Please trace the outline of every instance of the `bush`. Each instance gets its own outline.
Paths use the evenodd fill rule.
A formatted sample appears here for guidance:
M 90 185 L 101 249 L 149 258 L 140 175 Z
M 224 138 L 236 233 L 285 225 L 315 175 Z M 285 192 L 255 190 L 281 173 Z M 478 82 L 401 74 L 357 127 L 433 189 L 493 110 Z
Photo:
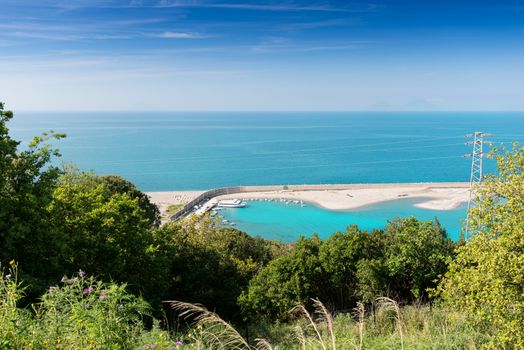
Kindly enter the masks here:
M 149 313 L 149 305 L 141 298 L 128 293 L 125 284 L 105 283 L 96 280 L 92 277 L 86 277 L 84 272 L 80 271 L 74 276 L 68 277 L 64 276 L 57 286 L 52 286 L 43 295 L 40 303 L 32 305 L 33 311 L 17 307 L 17 303 L 23 295 L 23 289 L 18 281 L 17 267 L 14 263 L 7 273 L 2 273 L 0 284 L 0 349 L 120 349 L 145 348 L 150 344 L 156 344 L 157 349 L 177 348 L 178 344 L 170 335 L 156 326 L 150 331 L 145 330 L 142 318 Z
M 298 302 L 310 307 L 310 299 L 318 296 L 330 309 L 345 310 L 353 308 L 358 301 L 371 302 L 377 297 L 384 295 L 393 296 L 406 303 L 421 299 L 428 300 L 427 289 L 435 286 L 440 275 L 446 272 L 447 262 L 453 255 L 454 243 L 446 237 L 438 222 L 420 222 L 414 218 L 395 220 L 388 224 L 385 230 L 369 233 L 351 225 L 345 233 L 336 233 L 323 242 L 316 236 L 312 238 L 300 238 L 291 254 L 282 256 L 271 262 L 250 281 L 248 291 L 242 294 L 239 301 L 245 315 L 254 315 L 265 316 L 271 319 L 285 319 L 289 317 L 288 310 Z

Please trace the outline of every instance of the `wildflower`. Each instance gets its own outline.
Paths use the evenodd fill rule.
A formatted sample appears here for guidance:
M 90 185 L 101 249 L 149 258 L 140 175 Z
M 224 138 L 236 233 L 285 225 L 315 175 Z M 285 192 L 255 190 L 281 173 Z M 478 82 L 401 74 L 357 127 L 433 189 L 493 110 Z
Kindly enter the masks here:
M 65 275 L 63 276 L 62 277 L 60 281 L 61 282 L 63 283 L 67 281 L 67 277 Z
M 11 266 L 15 264 L 16 261 L 13 259 L 9 261 L 9 265 L 11 265 Z
M 5 279 L 10 279 L 11 278 L 11 274 L 7 274 L 6 276 L 5 274 Z
M 53 290 L 59 289 L 55 286 L 50 286 L 48 290 L 50 292 L 55 291 Z
M 76 280 L 76 278 L 71 278 L 73 279 L 67 279 L 66 282 L 67 284 L 72 285 Z
M 81 277 L 81 278 L 85 276 L 87 274 L 82 270 L 80 269 L 78 273 L 79 277 Z
M 91 286 L 88 287 L 83 290 L 83 295 L 87 295 L 91 293 L 93 291 L 93 287 Z
M 183 344 L 182 340 L 179 339 L 175 341 L 176 348 L 177 347 L 179 347 L 183 345 Z

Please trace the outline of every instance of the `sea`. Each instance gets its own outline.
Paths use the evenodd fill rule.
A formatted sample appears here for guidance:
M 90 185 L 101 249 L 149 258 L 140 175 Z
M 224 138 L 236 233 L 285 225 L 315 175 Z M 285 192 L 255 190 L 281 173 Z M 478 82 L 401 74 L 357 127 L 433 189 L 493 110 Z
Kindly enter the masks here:
M 494 135 L 488 138 L 494 145 L 510 147 L 513 141 L 524 143 L 524 112 L 27 112 L 18 112 L 9 124 L 11 134 L 25 145 L 36 135 L 49 130 L 67 134 L 67 138 L 54 143 L 63 156 L 55 162 L 71 163 L 84 170 L 91 170 L 98 174 L 118 174 L 133 182 L 143 191 L 200 190 L 228 186 L 246 185 L 439 182 L 469 181 L 471 159 L 463 157 L 472 150 L 465 143 L 471 139 L 464 136 L 480 130 Z M 267 203 L 270 216 L 282 224 L 279 230 L 271 223 L 261 229 L 257 227 L 257 216 L 267 212 L 266 208 L 253 209 L 238 221 L 247 223 L 242 228 L 251 233 L 269 237 L 275 233 L 289 241 L 297 236 L 287 237 L 291 231 L 309 235 L 312 231 L 330 232 L 350 224 L 382 226 L 396 213 L 390 206 L 404 214 L 406 207 L 417 213 L 412 204 L 405 201 L 395 201 L 343 215 L 318 208 L 318 225 L 294 226 L 289 230 L 282 229 L 291 222 L 299 222 L 294 213 Z M 460 226 L 453 211 L 434 211 L 420 216 L 451 217 L 449 225 L 455 233 Z M 484 172 L 494 172 L 496 167 L 494 160 L 484 160 Z M 374 221 L 363 214 L 371 211 L 382 217 L 380 222 Z M 276 219 L 275 212 L 284 213 Z M 340 222 L 335 228 L 330 222 Z M 461 207 L 460 217 L 466 211 Z

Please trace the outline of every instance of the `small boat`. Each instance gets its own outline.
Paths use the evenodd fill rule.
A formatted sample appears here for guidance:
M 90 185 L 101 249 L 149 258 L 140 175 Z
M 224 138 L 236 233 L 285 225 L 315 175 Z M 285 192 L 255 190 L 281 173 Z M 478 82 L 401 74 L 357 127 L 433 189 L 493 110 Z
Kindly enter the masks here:
M 242 208 L 246 206 L 246 202 L 243 201 L 239 199 L 232 199 L 230 200 L 223 200 L 219 201 L 217 205 L 218 207 L 227 208 Z

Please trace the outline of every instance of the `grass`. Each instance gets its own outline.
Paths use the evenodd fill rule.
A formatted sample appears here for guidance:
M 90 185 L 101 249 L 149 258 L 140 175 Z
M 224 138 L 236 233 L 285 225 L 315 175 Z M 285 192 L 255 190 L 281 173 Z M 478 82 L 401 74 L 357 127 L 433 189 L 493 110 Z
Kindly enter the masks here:
M 230 324 L 211 311 L 200 305 L 174 301 L 169 303 L 178 313 L 180 318 L 188 320 L 193 325 L 183 334 L 173 334 L 161 328 L 158 321 L 153 321 L 153 327 L 145 327 L 142 317 L 148 315 L 149 306 L 140 298 L 127 293 L 124 285 L 102 283 L 86 276 L 81 272 L 75 276 L 65 277 L 43 295 L 40 303 L 31 305 L 31 309 L 17 306 L 23 295 L 23 288 L 17 278 L 17 265 L 13 263 L 6 272 L 0 274 L 0 349 L 127 349 L 262 350 L 348 350 L 377 349 L 472 350 L 481 348 L 489 339 L 489 332 L 477 329 L 470 325 L 462 313 L 441 306 L 431 307 L 427 305 L 400 306 L 391 298 L 378 298 L 374 304 L 367 307 L 360 302 L 352 312 L 333 314 L 319 299 L 314 299 L 312 310 L 298 304 L 291 312 L 296 316 L 293 322 L 264 325 L 263 321 L 250 327 L 251 339 L 247 339 Z
M 254 341 L 250 342 L 244 338 L 230 325 L 211 312 L 200 306 L 183 303 L 174 303 L 175 308 L 184 315 L 194 316 L 195 328 L 199 332 L 193 343 L 199 345 L 194 349 L 276 350 L 311 350 L 414 349 L 434 350 L 457 349 L 469 350 L 480 349 L 489 339 L 486 333 L 472 327 L 461 313 L 443 307 L 415 306 L 400 306 L 391 298 L 379 298 L 374 305 L 366 310 L 363 304 L 359 303 L 353 312 L 337 314 L 335 318 L 319 300 L 313 300 L 314 310 L 308 310 L 302 305 L 297 305 L 291 312 L 297 316 L 295 322 L 265 326 L 260 324 L 249 332 L 255 334 Z

